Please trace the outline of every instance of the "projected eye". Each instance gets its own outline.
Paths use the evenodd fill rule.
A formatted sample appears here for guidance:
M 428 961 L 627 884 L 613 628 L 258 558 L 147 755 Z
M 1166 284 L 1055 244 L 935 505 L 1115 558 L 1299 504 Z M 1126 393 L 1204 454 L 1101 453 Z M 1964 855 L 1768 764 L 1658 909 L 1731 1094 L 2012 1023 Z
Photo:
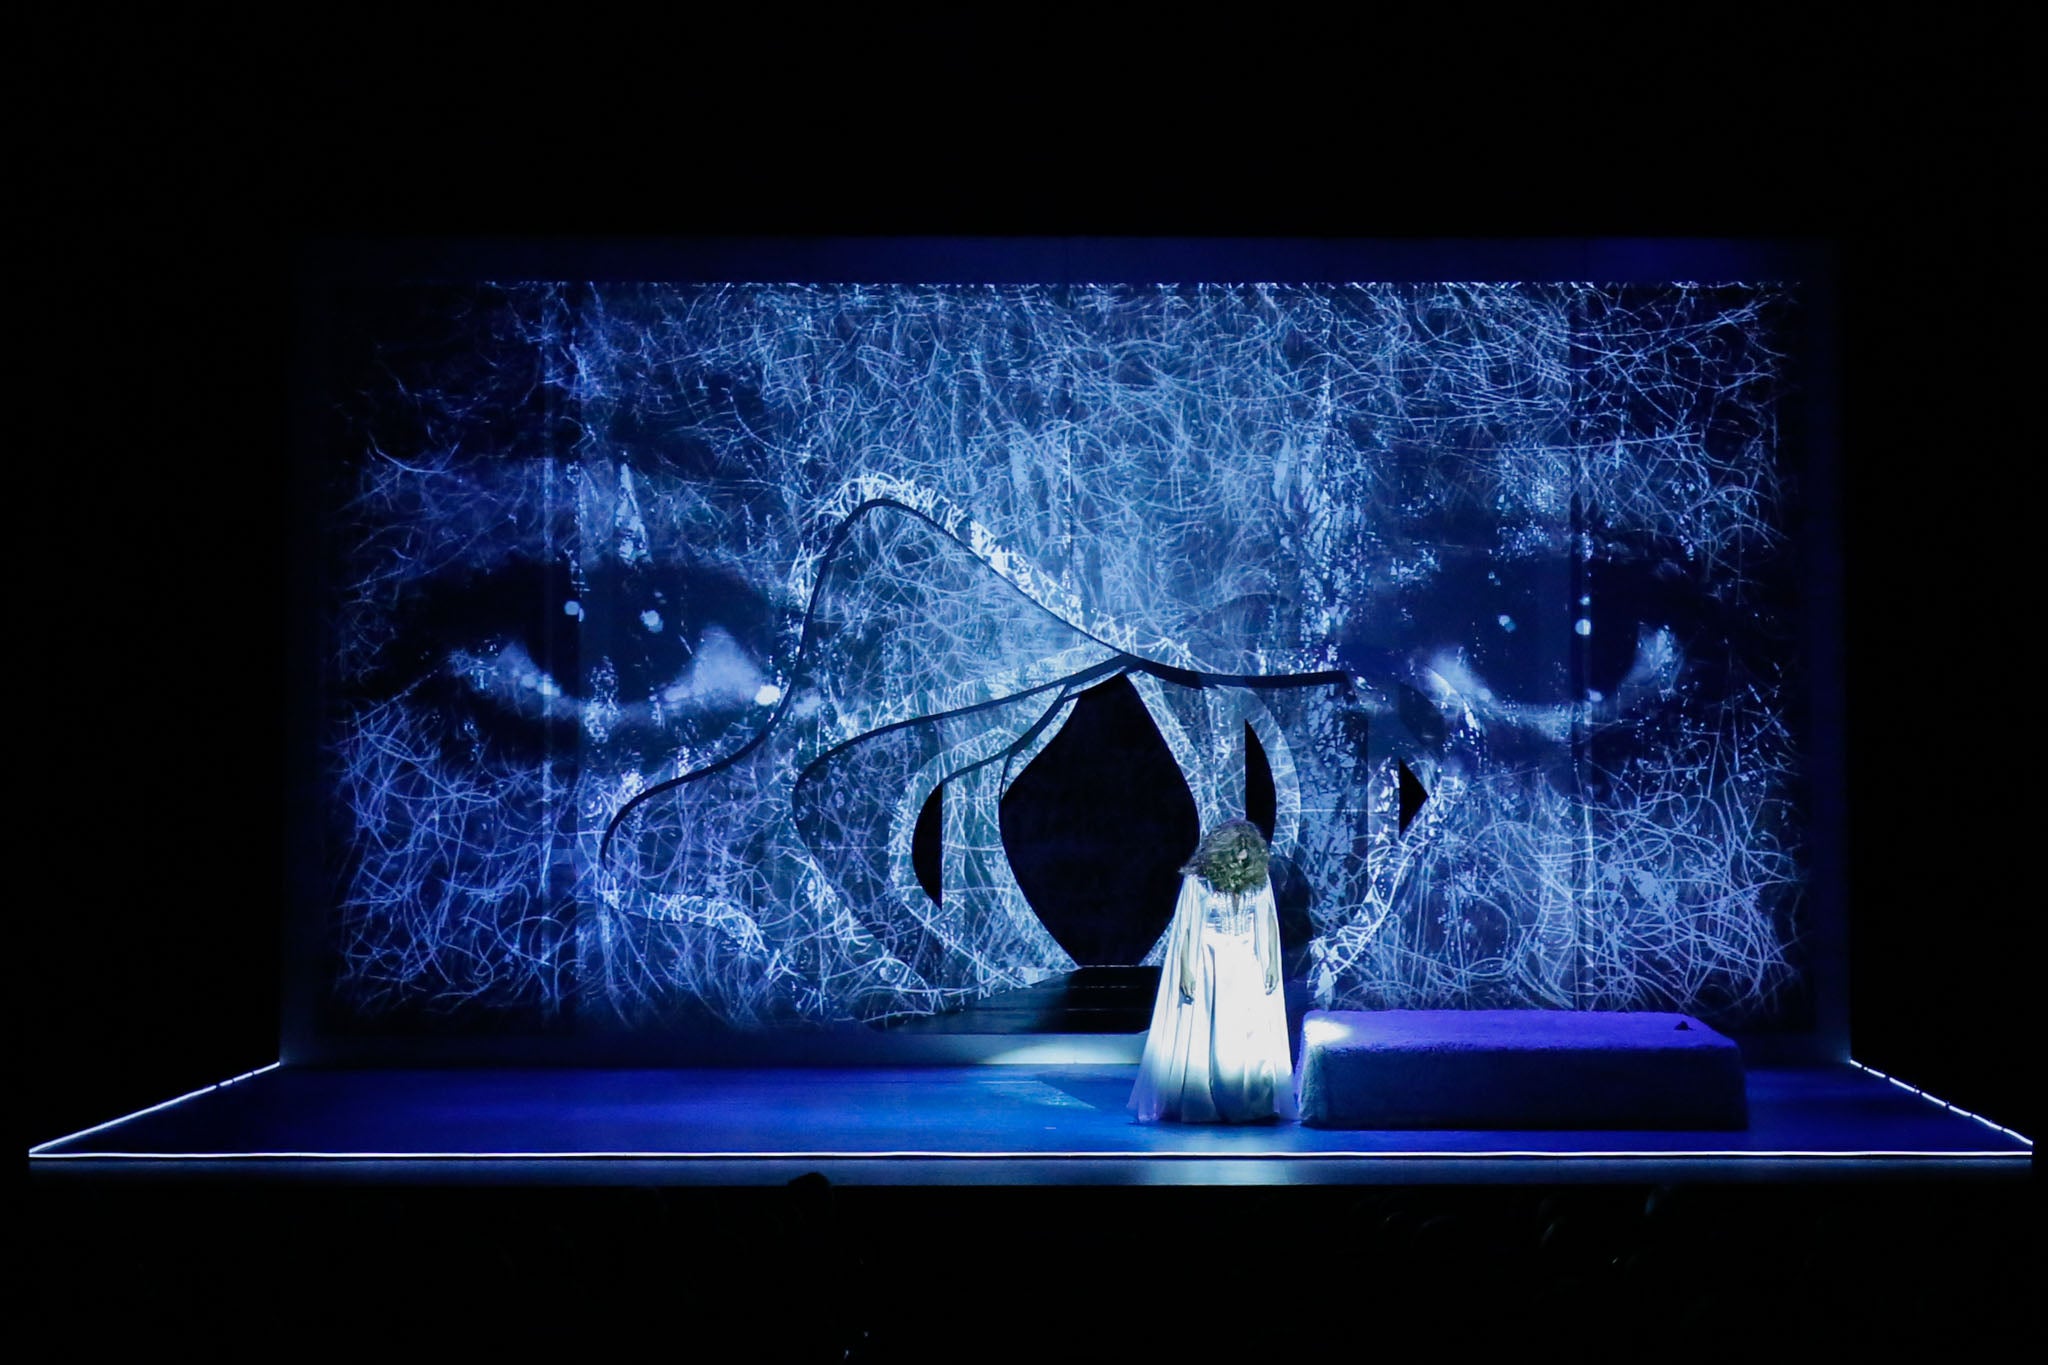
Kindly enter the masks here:
M 581 699 L 569 695 L 551 673 L 537 666 L 520 642 L 512 641 L 480 654 L 459 648 L 450 654 L 450 668 L 466 680 L 475 691 L 493 697 L 523 713 L 550 718 L 575 718 L 575 709 Z
M 1669 690 L 1680 678 L 1711 696 L 1725 695 L 1741 675 L 1767 675 L 1772 671 L 1783 628 L 1776 620 L 1781 605 L 1755 600 L 1739 604 L 1724 592 L 1725 583 L 1708 579 L 1689 566 L 1680 547 L 1647 539 L 1592 561 L 1579 615 L 1586 624 L 1578 644 L 1585 652 L 1586 687 L 1610 700 L 1625 690 Z
M 398 636 L 386 650 L 380 690 L 386 697 L 405 693 L 443 716 L 455 748 L 469 753 L 482 743 L 521 756 L 557 755 L 575 748 L 698 731 L 698 737 L 778 703 L 782 688 L 767 667 L 764 633 L 770 628 L 765 604 L 742 583 L 721 575 L 676 566 L 602 569 L 580 574 L 559 562 L 506 564 L 488 573 L 451 577 L 424 585 L 402 606 Z
M 1556 705 L 1571 701 L 1571 564 L 1560 557 L 1516 557 L 1488 549 L 1436 546 L 1429 555 L 1429 569 L 1399 584 L 1384 615 L 1349 627 L 1342 649 L 1361 664 L 1375 656 L 1392 660 L 1455 656 L 1489 700 L 1531 705 Z
M 767 678 L 758 664 L 726 629 L 716 625 L 705 628 L 687 665 L 667 684 L 657 689 L 650 699 L 657 709 L 666 707 L 676 712 L 747 706 L 770 706 L 781 700 L 781 688 Z

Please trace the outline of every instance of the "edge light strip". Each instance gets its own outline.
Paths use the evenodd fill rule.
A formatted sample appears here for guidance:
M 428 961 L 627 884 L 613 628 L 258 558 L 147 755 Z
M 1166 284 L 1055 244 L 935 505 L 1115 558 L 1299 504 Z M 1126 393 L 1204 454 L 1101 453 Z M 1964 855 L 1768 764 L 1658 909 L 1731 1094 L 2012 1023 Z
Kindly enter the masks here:
M 30 1158 L 66 1156 L 48 1151 L 52 1147 L 99 1133 L 135 1119 L 163 1111 L 202 1095 L 216 1092 L 276 1069 L 283 1065 L 280 1059 L 259 1068 L 199 1088 L 151 1106 L 109 1120 L 94 1126 L 50 1140 L 29 1149 Z
M 1850 1058 L 1849 1064 L 1869 1074 L 1941 1107 L 1954 1114 L 1970 1119 L 2022 1143 L 2031 1149 L 2035 1145 L 2033 1139 L 1975 1113 L 1963 1109 L 1877 1069 Z
M 2031 1152 L 2004 1150 L 1919 1150 L 1897 1149 L 1843 1150 L 1503 1150 L 1432 1151 L 1428 1150 L 1276 1152 L 1042 1151 L 765 1151 L 691 1152 L 663 1151 L 443 1152 L 300 1152 L 166 1153 L 107 1151 L 41 1154 L 41 1160 L 109 1160 L 216 1161 L 250 1160 L 367 1161 L 401 1160 L 452 1161 L 664 1160 L 675 1161 L 955 1160 L 1232 1161 L 1270 1163 L 1333 1160 L 1528 1160 L 1783 1159 L 1856 1159 L 1895 1158 L 2031 1160 Z

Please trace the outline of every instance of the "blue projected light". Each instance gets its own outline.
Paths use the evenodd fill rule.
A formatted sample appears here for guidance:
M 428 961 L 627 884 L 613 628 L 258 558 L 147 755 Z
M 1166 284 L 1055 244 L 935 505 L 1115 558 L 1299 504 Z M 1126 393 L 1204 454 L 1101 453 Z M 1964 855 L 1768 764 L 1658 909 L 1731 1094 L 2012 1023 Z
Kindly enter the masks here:
M 1127 672 L 1208 824 L 1244 812 L 1247 725 L 1273 771 L 1276 849 L 1306 880 L 1309 990 L 1326 1007 L 1680 1009 L 1726 1026 L 1798 1019 L 1809 998 L 1800 946 L 1804 855 L 1788 606 L 1796 600 L 1779 411 L 1794 290 L 1759 285 L 715 286 L 536 284 L 398 293 L 368 325 L 376 360 L 334 400 L 347 425 L 331 518 L 342 531 L 330 743 L 344 872 L 330 938 L 330 1003 L 348 1019 L 414 1027 L 760 1028 L 923 1015 L 1073 970 L 1007 865 L 997 811 L 1089 684 Z M 942 901 L 925 894 L 910 858 L 917 815 L 943 787 Z M 1428 797 L 1401 819 L 1402 768 Z

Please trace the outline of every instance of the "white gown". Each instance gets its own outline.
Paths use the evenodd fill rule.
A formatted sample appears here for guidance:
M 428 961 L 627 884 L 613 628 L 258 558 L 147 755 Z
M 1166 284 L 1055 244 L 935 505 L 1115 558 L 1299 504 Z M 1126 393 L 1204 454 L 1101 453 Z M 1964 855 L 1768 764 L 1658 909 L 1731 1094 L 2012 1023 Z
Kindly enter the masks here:
M 1127 1106 L 1138 1122 L 1253 1122 L 1269 1118 L 1298 1119 L 1280 969 L 1280 944 L 1272 883 L 1238 899 L 1212 889 L 1198 875 L 1186 874 L 1167 941 L 1159 987 L 1138 1078 Z

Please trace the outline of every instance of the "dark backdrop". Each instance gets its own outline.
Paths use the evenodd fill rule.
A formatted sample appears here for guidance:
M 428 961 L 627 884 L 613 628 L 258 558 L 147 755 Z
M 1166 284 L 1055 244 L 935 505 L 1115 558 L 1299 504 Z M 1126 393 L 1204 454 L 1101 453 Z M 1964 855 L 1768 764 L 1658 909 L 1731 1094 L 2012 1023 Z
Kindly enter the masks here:
M 76 70 L 37 112 L 29 155 L 33 241 L 16 334 L 30 361 L 17 375 L 17 514 L 32 547 L 16 557 L 16 714 L 31 756 L 16 772 L 23 947 L 24 1146 L 275 1057 L 290 674 L 288 462 L 292 251 L 310 233 L 918 232 L 1413 235 L 1749 234 L 1833 238 L 1841 264 L 1853 1024 L 1856 1055 L 2033 1134 L 2038 1098 L 2016 1069 L 2035 993 L 2040 897 L 2032 884 L 2030 689 L 2017 655 L 2029 632 L 2031 431 L 2026 258 L 2015 244 L 2017 90 L 1991 36 L 1896 34 L 1853 70 L 1820 41 L 1809 64 L 1740 44 L 1673 116 L 1644 116 L 1640 81 L 1565 125 L 1512 119 L 1513 97 L 1435 126 L 1435 141 L 1386 139 L 1400 97 L 1379 89 L 1373 119 L 1338 87 L 1248 120 L 1233 100 L 1189 109 L 1162 135 L 1141 111 L 1042 110 L 994 175 L 981 125 L 956 123 L 910 144 L 887 130 L 929 101 L 870 95 L 853 123 L 827 85 L 794 140 L 765 151 L 729 117 L 742 75 L 693 84 L 661 106 L 662 156 L 654 161 L 529 108 L 446 83 L 426 59 L 411 73 L 220 58 L 147 33 L 75 37 Z M 375 37 L 339 41 L 344 51 L 388 55 Z

